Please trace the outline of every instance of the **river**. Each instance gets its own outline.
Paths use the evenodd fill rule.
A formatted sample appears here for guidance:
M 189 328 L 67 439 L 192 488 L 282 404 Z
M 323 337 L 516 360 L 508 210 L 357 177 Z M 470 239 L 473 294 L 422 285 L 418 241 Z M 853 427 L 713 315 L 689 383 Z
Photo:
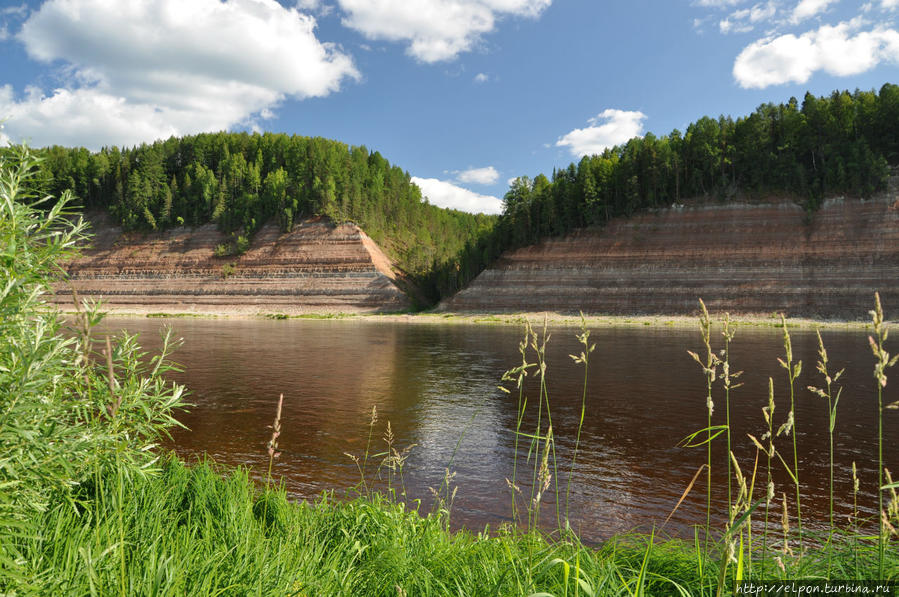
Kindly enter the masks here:
M 506 480 L 512 478 L 518 394 L 499 391 L 503 372 L 518 365 L 522 328 L 512 325 L 413 323 L 386 321 L 110 318 L 101 325 L 100 335 L 124 330 L 140 334 L 144 348 L 158 348 L 160 327 L 170 324 L 185 343 L 174 357 L 185 369 L 174 378 L 189 387 L 192 408 L 178 417 L 188 429 L 176 429 L 167 445 L 188 461 L 206 455 L 221 464 L 250 466 L 255 479 L 264 478 L 268 464 L 267 445 L 279 395 L 284 394 L 280 451 L 272 473 L 295 499 L 312 499 L 327 489 L 342 497 L 358 489 L 360 470 L 348 454 L 364 458 L 373 407 L 377 410 L 369 453 L 381 454 L 388 420 L 398 452 L 408 448 L 403 477 L 409 500 L 421 500 L 422 511 L 433 507 L 431 487 L 438 490 L 449 468 L 456 491 L 451 517 L 454 526 L 480 530 L 510 521 L 512 494 Z M 586 542 L 598 543 L 616 533 L 660 527 L 706 458 L 706 449 L 679 446 L 686 435 L 707 426 L 706 381 L 700 368 L 686 352 L 703 350 L 699 329 L 632 325 L 593 328 L 590 340 L 596 343 L 587 377 L 586 410 L 568 503 L 571 525 Z M 852 511 L 852 461 L 857 463 L 860 480 L 859 506 L 863 516 L 875 513 L 877 414 L 873 385 L 873 362 L 865 330 L 826 329 L 823 333 L 833 371 L 846 367 L 835 432 L 837 512 L 842 525 Z M 783 354 L 781 329 L 740 327 L 731 349 L 732 370 L 746 371 L 730 400 L 734 451 L 745 474 L 751 477 L 756 451 L 747 434 L 761 438 L 766 428 L 761 409 L 767 402 L 767 377 L 775 377 L 776 425 L 782 424 L 790 407 L 786 373 L 775 360 Z M 822 382 L 815 370 L 817 343 L 813 330 L 791 331 L 795 359 L 803 361 L 803 372 L 796 385 L 799 454 L 805 524 L 818 527 L 827 521 L 827 402 L 805 388 Z M 547 346 L 547 383 L 556 449 L 554 480 L 559 482 L 561 512 L 582 403 L 584 369 L 567 355 L 581 352 L 574 328 L 555 327 Z M 665 534 L 690 537 L 693 525 L 705 522 L 706 482 L 703 476 L 663 530 Z M 727 495 L 724 437 L 714 440 L 713 497 L 717 522 L 725 514 Z M 885 465 L 899 473 L 899 411 L 888 410 L 884 421 Z M 527 501 L 534 460 L 527 462 L 526 437 L 518 448 L 519 505 Z M 534 433 L 538 390 L 532 382 L 525 387 L 529 402 L 521 431 Z M 543 525 L 556 528 L 553 481 L 540 508 Z M 367 481 L 386 488 L 386 469 L 376 470 L 383 456 L 369 456 Z M 885 404 L 899 400 L 899 367 L 885 390 Z M 788 477 L 775 465 L 776 491 L 794 495 Z M 724 423 L 725 405 L 720 387 L 715 394 L 714 424 Z M 762 494 L 765 476 L 763 455 L 758 462 L 756 497 Z M 787 461 L 792 463 L 792 443 L 782 436 L 777 442 Z M 714 333 L 713 346 L 722 348 L 721 334 Z

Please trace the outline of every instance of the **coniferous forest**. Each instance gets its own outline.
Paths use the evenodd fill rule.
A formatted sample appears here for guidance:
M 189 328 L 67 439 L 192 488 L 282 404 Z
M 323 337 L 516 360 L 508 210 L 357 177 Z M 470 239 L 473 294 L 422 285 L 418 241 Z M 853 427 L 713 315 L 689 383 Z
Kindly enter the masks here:
M 129 149 L 106 148 L 94 153 L 82 148 L 51 147 L 43 151 L 42 188 L 55 197 L 70 188 L 86 210 L 104 209 L 127 230 L 149 231 L 216 223 L 223 232 L 235 233 L 237 251 L 243 251 L 261 226 L 272 219 L 286 232 L 305 217 L 324 216 L 336 222 L 353 221 L 362 227 L 426 293 L 428 299 L 437 300 L 439 293 L 430 272 L 448 269 L 467 245 L 488 234 L 497 217 L 439 208 L 426 201 L 408 173 L 390 163 L 377 152 L 331 140 L 278 134 L 217 133 L 167 139 Z
M 517 178 L 505 195 L 502 216 L 473 215 L 430 205 L 407 173 L 375 152 L 325 139 L 276 134 L 216 133 L 169 139 L 129 149 L 106 148 L 94 153 L 82 148 L 51 147 L 43 151 L 44 189 L 55 196 L 71 188 L 86 209 L 106 209 L 125 229 L 154 230 L 215 222 L 224 232 L 233 232 L 244 247 L 263 223 L 273 219 L 286 231 L 302 218 L 314 215 L 358 223 L 434 301 L 457 291 L 506 250 L 587 226 L 601 225 L 612 218 L 699 197 L 726 201 L 775 195 L 792 197 L 812 213 L 827 196 L 867 197 L 885 188 L 891 166 L 899 165 L 899 86 L 887 83 L 878 91 L 835 91 L 829 96 L 764 104 L 746 117 L 703 117 L 681 130 L 657 138 L 652 132 L 543 176 Z

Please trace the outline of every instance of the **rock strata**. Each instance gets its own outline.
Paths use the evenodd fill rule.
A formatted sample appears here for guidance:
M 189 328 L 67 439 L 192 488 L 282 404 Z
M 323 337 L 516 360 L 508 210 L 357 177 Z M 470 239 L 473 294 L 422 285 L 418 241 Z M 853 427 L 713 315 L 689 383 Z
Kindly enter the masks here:
M 452 311 L 549 311 L 604 314 L 689 314 L 695 312 L 701 297 L 711 310 L 747 314 L 785 313 L 789 316 L 864 319 L 873 305 L 873 292 L 879 291 L 885 305 L 899 310 L 899 204 L 894 180 L 889 194 L 867 201 L 832 199 L 810 216 L 792 202 L 680 206 L 613 221 L 601 228 L 588 229 L 509 252 L 440 308 Z
M 240 256 L 214 257 L 215 247 L 230 240 L 211 224 L 192 229 L 180 228 L 165 232 L 147 234 L 127 233 L 109 223 L 105 216 L 91 217 L 93 237 L 91 246 L 83 251 L 83 255 L 67 264 L 68 282 L 57 286 L 56 302 L 71 304 L 72 287 L 82 296 L 101 297 L 112 310 L 135 312 L 230 312 L 294 314 L 308 312 L 370 312 L 406 310 L 410 307 L 409 298 L 396 286 L 397 276 L 390 261 L 361 229 L 351 224 L 334 225 L 325 220 L 312 219 L 302 222 L 289 233 L 281 233 L 275 224 L 267 224 L 254 237 L 250 248 Z

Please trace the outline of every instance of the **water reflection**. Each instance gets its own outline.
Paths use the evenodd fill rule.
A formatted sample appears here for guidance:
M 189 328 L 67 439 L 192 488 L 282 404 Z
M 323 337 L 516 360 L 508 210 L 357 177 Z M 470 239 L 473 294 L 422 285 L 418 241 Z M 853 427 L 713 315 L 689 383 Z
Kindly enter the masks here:
M 389 419 L 398 448 L 415 444 L 405 465 L 409 496 L 431 506 L 431 488 L 438 488 L 448 467 L 456 472 L 455 523 L 477 529 L 509 520 L 512 496 L 505 479 L 512 477 L 517 397 L 497 390 L 503 371 L 520 363 L 521 330 L 514 327 L 338 321 L 306 321 L 113 319 L 105 327 L 141 332 L 145 347 L 156 347 L 157 330 L 166 322 L 187 342 L 175 357 L 186 369 L 177 379 L 189 387 L 194 407 L 179 418 L 191 431 L 175 430 L 171 446 L 184 458 L 206 454 L 221 463 L 246 465 L 263 475 L 268 463 L 265 446 L 279 393 L 285 396 L 280 444 L 283 454 L 275 469 L 296 498 L 310 498 L 327 489 L 349 489 L 359 481 L 358 469 L 346 453 L 361 455 L 367 446 L 372 406 L 378 411 L 370 452 L 383 452 L 385 424 Z M 588 541 L 599 541 L 617 532 L 661 524 L 705 458 L 705 450 L 677 447 L 687 433 L 706 427 L 705 378 L 685 350 L 703 346 L 697 330 L 633 327 L 592 330 L 596 347 L 588 374 L 587 411 L 570 496 L 571 525 Z M 876 477 L 876 408 L 872 394 L 872 361 L 864 332 L 824 331 L 833 369 L 846 367 L 836 432 L 838 514 L 844 518 L 851 510 L 851 463 L 856 461 L 862 481 L 860 507 L 871 515 Z M 767 377 L 774 376 L 778 423 L 790 409 L 786 376 L 775 360 L 782 352 L 779 330 L 740 328 L 731 352 L 734 369 L 745 369 L 744 386 L 733 393 L 731 412 L 736 455 L 748 475 L 756 455 L 747 433 L 760 437 L 766 428 L 760 410 L 767 402 Z M 816 339 L 813 332 L 794 332 L 794 356 L 805 364 L 796 390 L 804 514 L 812 525 L 827 518 L 827 415 L 825 401 L 804 389 L 815 382 Z M 581 407 L 583 372 L 567 355 L 580 352 L 574 329 L 554 329 L 548 348 L 548 387 L 558 458 L 557 480 L 564 495 Z M 691 525 L 705 520 L 705 483 L 700 481 L 666 528 L 668 533 L 691 536 Z M 888 411 L 884 427 L 886 466 L 899 471 L 899 411 Z M 716 511 L 722 514 L 727 497 L 724 442 L 716 442 L 713 474 Z M 531 407 L 521 426 L 526 432 L 535 430 L 537 389 L 531 376 L 525 389 Z M 519 484 L 527 497 L 531 467 L 522 448 L 518 459 Z M 547 495 L 542 509 L 545 521 L 555 521 L 554 496 Z M 778 468 L 774 476 L 779 491 L 792 492 L 786 475 Z M 895 373 L 884 402 L 898 400 L 899 377 Z M 724 420 L 724 400 L 719 391 L 715 397 L 717 423 Z M 784 453 L 790 455 L 789 440 L 780 439 Z M 764 486 L 760 464 L 758 487 Z

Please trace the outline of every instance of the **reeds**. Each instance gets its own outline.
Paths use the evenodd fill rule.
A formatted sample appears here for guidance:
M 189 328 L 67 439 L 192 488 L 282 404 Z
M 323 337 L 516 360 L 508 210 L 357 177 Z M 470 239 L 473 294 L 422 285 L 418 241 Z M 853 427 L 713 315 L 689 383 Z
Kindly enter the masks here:
M 878 426 L 878 453 L 877 457 L 878 469 L 877 487 L 878 491 L 879 534 L 878 541 L 878 574 L 882 579 L 884 570 L 884 553 L 887 536 L 884 521 L 883 494 L 885 490 L 883 480 L 883 416 L 884 412 L 883 397 L 883 389 L 887 384 L 886 370 L 896 364 L 899 359 L 899 354 L 890 359 L 889 353 L 884 349 L 884 344 L 888 337 L 888 330 L 884 323 L 883 311 L 880 300 L 879 293 L 875 293 L 875 309 L 870 312 L 874 328 L 874 335 L 869 337 L 869 342 L 875 359 L 874 374 L 877 402 Z
M 781 313 L 781 319 L 783 331 L 783 342 L 785 353 L 785 359 L 778 358 L 778 363 L 786 370 L 789 383 L 790 401 L 790 409 L 787 421 L 782 428 L 784 433 L 791 436 L 792 440 L 793 455 L 792 468 L 790 475 L 794 483 L 795 493 L 799 542 L 800 554 L 803 550 L 803 534 L 801 504 L 801 485 L 799 471 L 798 448 L 798 429 L 795 402 L 795 383 L 802 371 L 802 361 L 793 362 L 792 344 L 785 316 Z
M 596 345 L 589 342 L 590 332 L 587 328 L 586 320 L 582 312 L 581 315 L 581 332 L 577 336 L 577 340 L 581 344 L 582 349 L 579 355 L 568 355 L 577 364 L 583 365 L 584 369 L 584 380 L 581 401 L 581 405 L 580 416 L 578 422 L 576 438 L 566 485 L 565 500 L 565 523 L 566 529 L 570 528 L 569 511 L 569 501 L 572 478 L 573 478 L 579 448 L 586 410 L 587 385 L 589 366 L 589 356 L 595 349 Z
M 707 480 L 706 533 L 705 548 L 707 552 L 709 539 L 708 532 L 711 527 L 712 495 L 712 440 L 725 430 L 724 426 L 712 426 L 712 416 L 714 412 L 714 404 L 712 394 L 713 385 L 717 378 L 717 367 L 721 362 L 711 345 L 711 332 L 712 322 L 704 302 L 700 299 L 701 312 L 699 324 L 705 351 L 704 362 L 697 353 L 687 350 L 688 354 L 700 365 L 705 376 L 707 390 L 706 399 L 707 427 L 692 434 L 685 439 L 684 445 L 691 447 L 706 446 L 707 454 L 706 470 Z M 695 440 L 704 432 L 706 436 L 704 441 L 699 442 Z
M 836 395 L 833 394 L 833 384 L 839 380 L 845 370 L 841 369 L 832 378 L 828 370 L 828 356 L 819 330 L 817 330 L 818 352 L 817 370 L 824 377 L 825 387 L 808 386 L 809 390 L 816 395 L 827 400 L 828 416 L 828 447 L 829 463 L 828 470 L 829 474 L 828 493 L 829 521 L 829 529 L 828 546 L 833 541 L 833 537 L 836 527 L 834 517 L 834 436 L 837 408 L 842 391 L 842 386 L 837 389 Z M 828 549 L 828 575 L 830 574 L 832 549 Z

